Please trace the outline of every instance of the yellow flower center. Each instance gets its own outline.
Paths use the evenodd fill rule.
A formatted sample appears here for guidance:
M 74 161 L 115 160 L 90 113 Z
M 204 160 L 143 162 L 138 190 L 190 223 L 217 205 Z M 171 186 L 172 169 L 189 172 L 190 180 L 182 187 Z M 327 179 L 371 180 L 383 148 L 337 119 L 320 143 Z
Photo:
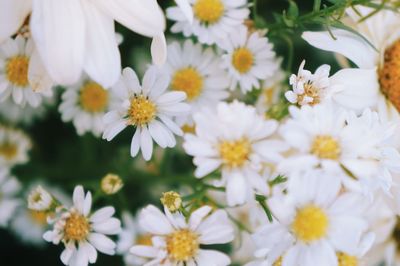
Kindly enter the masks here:
M 196 69 L 191 67 L 187 67 L 179 70 L 175 73 L 172 79 L 171 86 L 173 90 L 181 91 L 185 92 L 189 101 L 191 101 L 195 99 L 201 94 L 203 86 L 203 78 Z
M 306 83 L 308 84 L 304 84 L 304 93 L 300 95 L 298 95 L 298 101 L 299 103 L 302 102 L 305 97 L 309 97 L 313 99 L 312 102 L 308 103 L 310 105 L 314 105 L 320 103 L 319 89 L 314 86 L 312 85 L 314 84 Z
M 155 118 L 156 114 L 156 105 L 144 96 L 142 95 L 138 95 L 140 96 L 135 96 L 131 99 L 130 103 L 130 107 L 128 111 L 128 116 L 129 120 L 132 125 L 141 126 L 150 122 Z
M 109 95 L 108 91 L 103 88 L 102 86 L 95 82 L 87 82 L 81 89 L 79 98 L 80 102 L 80 104 L 84 110 L 88 112 L 95 113 L 105 111 L 108 105 L 109 99 Z
M 171 259 L 178 261 L 187 261 L 191 258 L 195 256 L 199 248 L 198 235 L 191 231 L 187 229 L 181 229 L 183 230 L 176 231 L 166 237 L 166 243 L 167 251 Z
M 174 212 L 178 210 L 181 207 L 182 203 L 181 195 L 174 191 L 168 191 L 170 192 L 165 192 L 160 200 L 163 205 L 167 207 L 169 211 Z
M 39 224 L 37 225 L 43 226 L 47 224 L 47 220 L 48 214 L 46 212 L 42 211 L 40 211 L 28 210 L 30 217 L 34 223 Z
M 72 212 L 70 216 L 66 220 L 64 228 L 64 240 L 68 242 L 69 241 L 71 240 L 76 241 L 81 241 L 85 240 L 88 235 L 90 231 L 90 226 L 89 222 L 87 218 L 77 213 L 73 212 Z
M 16 156 L 18 152 L 18 148 L 16 143 L 5 142 L 0 144 L 0 156 L 4 157 L 7 160 L 11 160 L 16 157 Z
M 304 242 L 310 242 L 321 239 L 323 237 L 327 234 L 328 227 L 329 223 L 328 218 L 326 214 L 322 209 L 318 207 L 313 205 L 309 205 L 298 210 L 292 225 L 292 229 L 297 238 Z
M 222 1 L 220 0 L 197 0 L 194 5 L 193 8 L 194 13 L 195 17 L 203 23 L 209 24 L 213 24 L 219 21 L 224 14 L 225 7 L 224 6 Z
M 232 56 L 232 63 L 234 67 L 239 73 L 244 74 L 248 72 L 251 68 L 253 65 L 254 61 L 254 57 L 252 53 L 248 48 L 242 47 L 235 50 Z
M 336 160 L 339 158 L 341 150 L 339 144 L 333 137 L 325 135 L 319 135 L 321 136 L 316 136 L 312 144 L 311 149 L 311 153 L 322 159 L 327 159 Z
M 222 141 L 219 145 L 219 152 L 221 157 L 224 164 L 231 168 L 244 166 L 244 164 L 249 158 L 251 151 L 251 143 L 246 139 L 244 138 L 239 140 L 233 141 Z
M 194 124 L 193 126 L 186 124 L 184 124 L 181 128 L 184 133 L 188 133 L 193 134 L 195 133 L 195 128 Z
M 137 245 L 152 246 L 152 235 L 148 234 L 143 234 L 145 235 L 139 235 L 135 240 L 135 242 Z
M 25 87 L 29 84 L 28 78 L 28 74 L 29 58 L 23 55 L 19 55 L 9 59 L 6 64 L 6 76 L 9 82 L 14 85 L 21 87 Z
M 390 47 L 385 51 L 384 56 L 384 61 L 383 66 L 381 66 L 378 72 L 379 76 L 379 80 L 382 93 L 387 97 L 390 102 L 395 106 L 398 111 L 400 111 L 400 40 L 398 40 Z
M 338 266 L 356 266 L 358 265 L 358 261 L 357 257 L 348 255 L 348 254 L 340 252 L 337 253 L 338 262 Z
M 283 257 L 281 255 L 273 264 L 272 266 L 282 266 Z

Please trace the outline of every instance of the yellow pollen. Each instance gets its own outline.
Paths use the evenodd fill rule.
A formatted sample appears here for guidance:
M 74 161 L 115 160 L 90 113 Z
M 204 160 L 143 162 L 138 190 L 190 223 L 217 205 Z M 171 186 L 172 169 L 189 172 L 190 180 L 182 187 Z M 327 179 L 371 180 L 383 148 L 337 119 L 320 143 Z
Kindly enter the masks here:
M 173 90 L 181 91 L 185 92 L 189 101 L 191 101 L 195 99 L 201 94 L 203 86 L 203 78 L 196 69 L 191 67 L 187 67 L 179 70 L 175 73 L 172 79 L 171 86 Z
M 137 245 L 152 246 L 152 235 L 148 234 L 143 234 L 145 235 L 140 235 L 136 238 L 135 242 Z
M 246 161 L 248 161 L 251 151 L 251 144 L 246 138 L 234 141 L 222 141 L 219 145 L 219 152 L 224 164 L 231 168 L 243 166 Z
M 76 241 L 80 241 L 85 240 L 88 235 L 90 231 L 90 226 L 89 222 L 87 218 L 77 213 L 73 212 L 72 212 L 70 216 L 66 220 L 64 230 L 64 240 L 68 242 L 69 241 L 71 240 Z
M 283 257 L 281 255 L 273 264 L 272 266 L 282 266 Z
M 253 65 L 254 61 L 254 57 L 252 53 L 248 48 L 242 47 L 235 50 L 232 56 L 232 63 L 234 67 L 239 73 L 244 74 L 248 72 L 251 68 Z
M 356 266 L 358 265 L 358 261 L 357 257 L 348 255 L 348 254 L 340 252 L 337 253 L 338 262 L 338 266 Z
M 394 44 L 385 51 L 384 56 L 384 61 L 383 66 L 381 66 L 378 72 L 379 76 L 379 80 L 382 93 L 387 97 L 390 102 L 395 106 L 398 111 L 400 111 L 400 40 L 397 40 Z
M 48 214 L 46 212 L 42 211 L 40 211 L 28 210 L 30 216 L 33 222 L 41 226 L 43 226 L 47 224 L 47 220 Z
M 14 85 L 21 87 L 26 87 L 28 84 L 28 74 L 29 58 L 23 55 L 19 55 L 9 59 L 6 64 L 6 76 L 9 82 Z
M 318 88 L 314 87 L 313 84 L 308 83 L 304 85 L 304 93 L 300 95 L 298 95 L 298 101 L 299 103 L 303 101 L 304 97 L 306 97 L 306 96 L 311 98 L 314 100 L 311 102 L 307 104 L 312 105 L 314 105 L 320 103 L 320 99 L 319 92 Z
M 304 242 L 308 243 L 320 239 L 326 235 L 329 223 L 328 218 L 324 211 L 320 208 L 316 206 L 312 205 L 307 206 L 302 208 L 298 210 L 292 225 L 292 229 L 297 238 Z
M 105 111 L 108 105 L 109 98 L 109 94 L 107 90 L 105 90 L 102 86 L 95 82 L 87 82 L 81 89 L 79 99 L 80 100 L 80 104 L 83 109 L 88 112 L 95 113 Z
M 7 160 L 11 160 L 17 156 L 18 150 L 17 144 L 8 142 L 5 142 L 0 144 L 0 156 L 4 157 Z
M 138 95 L 140 96 L 134 96 L 130 101 L 130 107 L 128 111 L 128 118 L 130 122 L 132 125 L 141 126 L 150 122 L 155 118 L 156 114 L 156 107 L 153 102 L 152 102 L 144 96 L 142 95 Z
M 166 237 L 166 243 L 167 251 L 171 259 L 178 261 L 182 261 L 186 262 L 191 258 L 195 256 L 199 248 L 198 235 L 191 231 L 187 229 L 181 229 L 183 230 L 176 231 Z
M 193 8 L 194 13 L 195 17 L 203 23 L 209 24 L 213 24 L 219 21 L 224 14 L 225 7 L 224 6 L 222 1 L 220 0 L 197 0 L 194 5 Z
M 316 136 L 312 144 L 311 149 L 311 153 L 322 159 L 327 159 L 336 160 L 339 158 L 341 150 L 339 144 L 333 137 L 325 135 L 318 135 L 320 136 Z

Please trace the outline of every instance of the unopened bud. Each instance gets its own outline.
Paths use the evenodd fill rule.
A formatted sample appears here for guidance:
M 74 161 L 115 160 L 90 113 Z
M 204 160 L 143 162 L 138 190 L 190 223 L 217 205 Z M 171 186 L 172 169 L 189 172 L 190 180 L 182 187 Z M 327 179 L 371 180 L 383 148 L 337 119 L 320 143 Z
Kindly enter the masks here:
M 182 200 L 180 195 L 177 192 L 171 191 L 163 193 L 163 195 L 161 199 L 160 199 L 162 204 L 167 207 L 169 211 L 174 212 L 180 209 L 182 204 Z
M 31 192 L 28 197 L 28 208 L 32 210 L 39 211 L 47 211 L 51 208 L 52 208 L 53 203 L 55 202 L 51 194 L 44 189 L 39 185 L 33 190 Z
M 123 186 L 124 185 L 122 180 L 118 175 L 112 174 L 107 174 L 106 176 L 102 178 L 101 183 L 101 188 L 104 193 L 110 195 L 112 195 L 120 191 Z

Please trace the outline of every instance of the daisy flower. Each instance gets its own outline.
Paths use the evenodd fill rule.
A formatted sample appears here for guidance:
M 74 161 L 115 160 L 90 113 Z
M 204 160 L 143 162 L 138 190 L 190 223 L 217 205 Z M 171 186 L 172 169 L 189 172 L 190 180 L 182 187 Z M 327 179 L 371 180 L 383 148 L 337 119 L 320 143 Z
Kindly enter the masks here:
M 121 225 L 120 221 L 112 216 L 115 212 L 114 207 L 104 207 L 91 214 L 92 197 L 90 191 L 85 194 L 82 186 L 78 186 L 74 188 L 73 197 L 73 207 L 59 212 L 59 217 L 54 218 L 54 224 L 53 229 L 44 233 L 43 238 L 47 241 L 57 245 L 61 242 L 64 244 L 65 248 L 60 257 L 62 262 L 66 265 L 75 266 L 84 266 L 90 263 L 95 263 L 97 259 L 97 251 L 110 255 L 115 255 L 116 244 L 109 238 L 105 235 L 115 235 L 119 233 L 121 229 Z
M 230 89 L 233 90 L 238 86 L 244 94 L 254 88 L 259 89 L 261 81 L 272 77 L 278 71 L 279 67 L 278 61 L 270 43 L 266 37 L 262 37 L 258 31 L 249 34 L 247 27 L 243 26 L 240 26 L 231 34 L 220 43 L 220 45 L 224 51 L 222 58 L 222 62 L 221 66 L 228 71 L 230 80 Z
M 165 215 L 154 206 L 150 205 L 142 210 L 139 217 L 140 226 L 147 232 L 152 235 L 152 246 L 142 245 L 133 246 L 129 251 L 135 255 L 152 259 L 147 265 L 194 265 L 205 266 L 210 265 L 223 266 L 231 264 L 228 256 L 221 252 L 210 249 L 202 249 L 203 245 L 224 244 L 233 240 L 233 229 L 225 211 L 219 209 L 211 214 L 212 208 L 208 206 L 204 206 L 198 209 L 191 214 L 187 222 L 183 215 L 179 213 L 172 215 L 165 207 Z
M 165 58 L 166 46 L 163 34 L 165 26 L 165 19 L 163 13 L 156 0 L 149 0 L 144 2 L 140 0 L 120 0 L 110 1 L 106 0 L 92 1 L 75 0 L 57 3 L 50 1 L 34 1 L 18 0 L 11 3 L 5 2 L 0 3 L 0 43 L 6 38 L 16 33 L 28 17 L 31 33 L 39 53 L 49 74 L 55 82 L 64 85 L 70 85 L 76 83 L 84 70 L 93 80 L 106 87 L 113 85 L 119 77 L 121 65 L 117 41 L 115 34 L 114 20 L 134 31 L 145 36 L 153 38 L 152 51 L 155 62 L 162 63 Z M 74 17 L 73 22 L 70 17 Z
M 172 33 L 182 32 L 186 38 L 193 35 L 198 38 L 199 42 L 210 45 L 216 43 L 230 34 L 235 32 L 238 26 L 242 25 L 249 15 L 250 11 L 247 6 L 247 1 L 245 0 L 232 1 L 228 0 L 188 0 L 194 18 L 188 17 L 189 10 L 183 10 L 181 5 L 178 7 L 169 7 L 166 12 L 168 18 L 176 22 L 171 28 Z M 185 0 L 181 0 L 178 2 L 182 2 Z
M 398 68 L 397 63 L 399 58 L 400 44 L 400 18 L 399 14 L 388 9 L 382 10 L 364 20 L 362 19 L 371 13 L 374 9 L 362 6 L 357 6 L 346 10 L 347 15 L 344 20 L 344 23 L 351 27 L 365 38 L 363 38 L 351 32 L 338 29 L 332 31 L 332 33 L 324 32 L 304 32 L 303 37 L 307 42 L 316 47 L 321 49 L 338 53 L 348 58 L 360 68 L 364 70 L 365 74 L 361 76 L 350 76 L 351 79 L 355 79 L 364 86 L 363 91 L 365 97 L 369 97 L 370 102 L 375 102 L 375 106 L 383 116 L 399 121 L 400 101 L 398 95 Z M 335 36 L 334 40 L 331 36 L 331 33 Z M 350 86 L 347 90 L 354 90 Z M 354 102 L 354 97 L 350 99 Z
M 161 148 L 173 147 L 177 144 L 173 134 L 181 136 L 183 133 L 179 126 L 171 119 L 175 117 L 187 115 L 190 109 L 190 106 L 182 102 L 186 97 L 185 93 L 180 91 L 166 92 L 169 82 L 168 75 L 155 66 L 151 66 L 146 72 L 141 86 L 135 72 L 129 68 L 125 68 L 119 81 L 114 87 L 115 93 L 117 98 L 117 106 L 104 116 L 105 128 L 103 138 L 110 141 L 119 133 L 128 126 L 133 126 L 135 129 L 135 133 L 132 139 L 130 152 L 132 157 L 136 156 L 141 149 L 144 160 L 150 160 L 153 149 L 153 139 Z
M 87 77 L 83 77 L 76 85 L 66 88 L 61 98 L 62 100 L 59 109 L 62 116 L 62 121 L 67 122 L 72 121 L 79 135 L 82 135 L 88 132 L 90 132 L 97 136 L 102 135 L 104 128 L 103 116 L 112 108 L 116 101 L 113 90 L 103 87 Z
M 292 147 L 293 151 L 288 157 L 281 161 L 278 170 L 289 175 L 295 171 L 307 170 L 311 168 L 319 168 L 336 173 L 348 188 L 370 192 L 374 191 L 379 188 L 388 193 L 393 183 L 392 174 L 399 171 L 397 165 L 400 161 L 400 156 L 396 150 L 391 147 L 391 139 L 394 134 L 394 128 L 391 124 L 381 123 L 377 114 L 367 109 L 360 117 L 332 104 L 320 104 L 313 107 L 304 105 L 301 109 L 292 106 L 289 110 L 291 117 L 281 128 L 280 133 L 287 143 Z
M 319 171 L 315 171 L 292 179 L 287 194 L 270 198 L 268 204 L 275 218 L 273 223 L 267 223 L 259 228 L 253 236 L 257 249 L 256 255 L 260 260 L 247 265 L 255 266 L 260 265 L 275 265 L 290 266 L 294 265 L 311 266 L 316 265 L 337 266 L 340 259 L 358 254 L 360 243 L 364 241 L 368 224 L 361 216 L 368 206 L 364 204 L 365 200 L 360 195 L 352 193 L 340 193 L 341 188 L 339 180 L 333 176 L 326 175 Z
M 269 190 L 266 180 L 262 177 L 260 173 L 262 169 L 263 163 L 275 163 L 282 159 L 281 152 L 286 150 L 287 146 L 284 142 L 275 139 L 271 137 L 276 130 L 278 125 L 276 121 L 272 120 L 266 120 L 256 112 L 255 108 L 246 105 L 237 101 L 229 104 L 222 102 L 217 105 L 216 108 L 207 108 L 193 115 L 196 126 L 194 134 L 186 134 L 183 146 L 185 150 L 189 155 L 194 156 L 193 162 L 197 167 L 195 171 L 195 176 L 201 178 L 220 168 L 222 177 L 220 181 L 215 185 L 226 186 L 226 191 L 227 203 L 231 206 L 244 203 L 256 193 L 266 194 Z
M 292 90 L 287 91 L 285 94 L 286 99 L 292 104 L 305 105 L 314 105 L 328 101 L 332 101 L 346 108 L 361 111 L 368 107 L 373 107 L 376 102 L 377 93 L 365 87 L 369 86 L 377 86 L 376 82 L 373 77 L 367 82 L 369 72 L 361 69 L 343 69 L 339 71 L 334 75 L 329 77 L 330 65 L 323 65 L 318 68 L 314 74 L 309 71 L 304 69 L 305 60 L 301 64 L 297 75 L 292 74 L 290 78 L 290 83 Z
M 21 188 L 20 184 L 15 177 L 9 175 L 8 170 L 4 169 L 0 169 L 0 196 L 1 194 L 0 203 L 0 227 L 6 227 L 13 216 L 16 209 L 21 203 L 17 196 Z
M 220 101 L 227 98 L 229 94 L 226 90 L 230 84 L 225 71 L 220 68 L 220 60 L 211 47 L 204 50 L 200 44 L 195 44 L 190 40 L 186 40 L 183 46 L 176 42 L 168 45 L 168 58 L 165 68 L 169 75 L 171 80 L 170 86 L 172 90 L 185 92 L 187 96 L 187 101 L 191 106 L 192 113 L 198 111 L 201 107 L 209 105 L 215 105 Z M 179 124 L 186 124 L 193 125 L 192 118 L 188 117 L 189 121 L 178 121 Z
M 18 36 L 14 39 L 7 39 L 0 47 L 0 101 L 3 101 L 12 96 L 13 101 L 17 104 L 23 106 L 27 103 L 33 107 L 36 107 L 40 105 L 43 97 L 52 97 L 52 82 L 43 69 L 37 65 L 41 64 L 38 56 L 34 51 L 34 46 L 31 39 L 27 40 L 20 36 Z M 47 82 L 42 82 L 42 84 L 37 84 L 37 78 L 36 74 L 40 76 L 42 80 L 47 80 Z
M 22 131 L 2 126 L 0 126 L 0 166 L 12 167 L 16 165 L 25 163 L 29 160 L 28 153 L 31 148 L 32 144 L 30 138 L 24 133 Z
M 148 260 L 148 259 L 141 257 L 136 256 L 130 253 L 129 250 L 132 246 L 137 245 L 148 246 L 152 246 L 152 235 L 148 234 L 141 228 L 139 224 L 138 217 L 133 217 L 129 212 L 122 212 L 122 221 L 123 227 L 121 232 L 119 235 L 117 245 L 117 253 L 123 255 L 124 262 L 128 266 L 144 265 Z

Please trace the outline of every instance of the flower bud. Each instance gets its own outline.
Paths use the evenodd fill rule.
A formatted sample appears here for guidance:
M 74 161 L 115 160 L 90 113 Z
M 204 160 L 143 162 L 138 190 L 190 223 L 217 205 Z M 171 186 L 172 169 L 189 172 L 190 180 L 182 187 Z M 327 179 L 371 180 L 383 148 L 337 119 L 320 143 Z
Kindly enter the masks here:
M 163 205 L 168 208 L 169 211 L 174 212 L 180 209 L 182 204 L 182 200 L 180 195 L 177 192 L 171 191 L 167 192 L 165 192 L 160 200 Z
M 108 195 L 112 195 L 120 191 L 123 186 L 124 185 L 122 180 L 118 175 L 112 174 L 107 174 L 106 176 L 102 178 L 101 183 L 101 189 L 104 193 Z
M 31 192 L 28 197 L 28 208 L 32 210 L 39 211 L 47 211 L 52 208 L 52 206 L 54 202 L 54 200 L 51 194 L 44 189 L 39 185 L 33 190 Z

